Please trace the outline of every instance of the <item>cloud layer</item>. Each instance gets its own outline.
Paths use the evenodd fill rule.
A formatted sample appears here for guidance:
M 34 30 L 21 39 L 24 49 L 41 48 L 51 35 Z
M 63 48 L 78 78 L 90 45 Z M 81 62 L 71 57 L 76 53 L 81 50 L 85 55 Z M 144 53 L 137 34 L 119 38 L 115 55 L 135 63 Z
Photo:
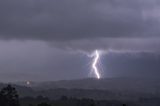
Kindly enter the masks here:
M 144 37 L 159 36 L 159 19 L 158 19 L 160 15 L 155 12 L 159 10 L 157 2 L 159 1 L 151 0 L 136 0 L 132 1 L 122 0 L 121 1 L 115 0 L 101 0 L 99 1 L 95 0 L 89 1 L 91 0 L 62 0 L 58 1 L 54 0 L 53 1 L 47 0 L 13 0 L 15 1 L 9 0 L 0 0 L 0 11 L 1 15 L 0 22 L 1 23 L 0 28 L 0 32 L 1 38 L 12 39 L 25 39 L 56 40 L 54 41 L 61 40 L 76 40 L 78 39 L 108 37 Z
M 160 54 L 160 12 L 160 1 L 156 0 L 0 0 L 0 71 L 0 80 L 10 81 L 23 80 L 56 80 L 65 79 L 82 78 L 87 77 L 91 69 L 90 64 L 92 62 L 91 58 L 81 54 L 77 54 L 77 51 L 88 53 L 96 49 L 107 51 L 107 55 L 103 55 L 101 62 L 103 63 L 104 73 L 104 77 L 112 77 L 132 75 L 141 76 L 153 76 L 151 77 L 159 76 L 159 65 L 160 59 L 159 55 L 153 55 L 153 53 Z M 67 48 L 70 51 L 66 51 Z
M 1 0 L 0 3 L 0 38 L 3 39 L 33 40 L 40 40 L 52 42 L 56 45 L 64 47 L 82 49 L 92 50 L 98 48 L 108 49 L 127 50 L 144 50 L 149 51 L 153 49 L 154 51 L 158 51 L 158 47 L 160 40 L 159 34 L 160 34 L 159 27 L 160 29 L 160 16 L 158 12 L 160 10 L 159 5 L 159 1 L 155 0 L 136 0 L 132 1 L 124 0 L 119 1 L 119 0 L 82 0 L 51 0 L 53 1 L 47 0 Z M 152 48 L 156 45 L 155 49 Z M 148 39 L 153 38 L 150 40 Z

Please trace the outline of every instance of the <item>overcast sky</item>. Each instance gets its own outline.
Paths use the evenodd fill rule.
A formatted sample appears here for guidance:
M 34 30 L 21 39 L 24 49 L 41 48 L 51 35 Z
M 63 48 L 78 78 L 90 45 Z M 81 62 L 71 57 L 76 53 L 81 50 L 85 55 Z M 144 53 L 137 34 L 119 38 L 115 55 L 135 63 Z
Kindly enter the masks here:
M 88 78 L 91 68 L 92 58 L 87 56 L 97 49 L 104 52 L 101 56 L 101 68 L 103 77 L 128 77 L 132 76 L 145 77 L 158 77 L 160 74 L 160 14 L 160 0 L 84 0 L 0 0 L 0 81 L 16 81 L 29 80 L 38 81 L 71 79 Z

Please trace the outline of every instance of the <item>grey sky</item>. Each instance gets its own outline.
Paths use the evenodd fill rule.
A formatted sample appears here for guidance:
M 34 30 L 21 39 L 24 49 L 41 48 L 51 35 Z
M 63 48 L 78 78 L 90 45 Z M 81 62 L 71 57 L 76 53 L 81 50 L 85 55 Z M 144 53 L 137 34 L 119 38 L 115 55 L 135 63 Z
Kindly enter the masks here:
M 156 62 L 159 62 L 160 44 L 160 18 L 159 9 L 160 2 L 157 0 L 133 0 L 131 1 L 125 0 L 57 0 L 1 0 L 0 3 L 0 74 L 0 80 L 4 81 L 15 80 L 54 80 L 65 79 L 82 78 L 87 77 L 90 69 L 89 63 L 91 59 L 82 53 L 91 53 L 93 50 L 98 49 L 106 51 L 107 55 L 113 57 L 108 60 L 103 60 L 104 68 L 106 70 L 107 62 L 111 65 L 109 70 L 104 72 L 104 77 L 121 76 L 122 72 L 126 76 L 132 73 L 134 68 L 134 62 L 130 57 L 126 56 L 129 53 L 132 57 L 137 59 L 143 67 L 140 69 L 135 68 L 135 74 L 141 69 L 142 74 L 153 72 L 153 76 L 156 70 L 160 69 Z M 122 55 L 122 59 L 127 60 L 125 67 L 121 64 L 120 68 L 114 68 L 118 66 L 114 61 L 120 61 L 117 56 Z M 145 68 L 145 64 L 152 64 L 155 63 L 155 67 L 153 64 L 150 68 Z M 146 56 L 140 54 L 144 53 L 149 54 Z M 152 61 L 147 59 L 152 57 Z M 117 57 L 117 59 L 113 58 Z
M 0 17 L 1 38 L 12 39 L 32 39 L 51 40 L 55 41 L 60 40 L 73 40 L 90 38 L 111 37 L 154 37 L 159 37 L 159 15 L 157 11 L 159 10 L 159 2 L 154 0 L 136 0 L 132 1 L 124 0 L 118 1 L 120 0 L 99 0 L 101 1 L 93 0 L 61 0 L 59 1 L 55 0 L 49 1 L 51 0 L 13 0 L 15 1 L 9 0 L 0 0 L 0 7 L 1 19 Z

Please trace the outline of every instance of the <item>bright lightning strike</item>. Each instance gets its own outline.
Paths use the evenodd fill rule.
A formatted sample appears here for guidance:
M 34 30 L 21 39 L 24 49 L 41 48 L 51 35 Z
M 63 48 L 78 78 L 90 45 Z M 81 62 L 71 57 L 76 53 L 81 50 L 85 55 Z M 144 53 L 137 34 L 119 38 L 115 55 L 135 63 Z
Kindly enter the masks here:
M 97 66 L 98 61 L 100 56 L 98 50 L 96 50 L 95 53 L 95 57 L 93 62 L 92 67 L 97 78 L 100 79 L 101 77 L 98 69 Z

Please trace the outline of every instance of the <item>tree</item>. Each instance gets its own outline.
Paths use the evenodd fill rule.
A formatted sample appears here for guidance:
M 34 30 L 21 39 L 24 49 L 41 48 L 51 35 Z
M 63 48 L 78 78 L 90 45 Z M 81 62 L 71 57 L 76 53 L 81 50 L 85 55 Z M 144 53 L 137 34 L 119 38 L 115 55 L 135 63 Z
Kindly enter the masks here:
M 1 88 L 3 89 L 0 91 L 0 105 L 5 106 L 20 106 L 19 103 L 19 97 L 15 88 L 10 85 L 6 86 L 8 87 Z
M 93 103 L 89 106 L 95 106 L 95 104 Z
M 128 106 L 125 104 L 123 104 L 123 106 Z

